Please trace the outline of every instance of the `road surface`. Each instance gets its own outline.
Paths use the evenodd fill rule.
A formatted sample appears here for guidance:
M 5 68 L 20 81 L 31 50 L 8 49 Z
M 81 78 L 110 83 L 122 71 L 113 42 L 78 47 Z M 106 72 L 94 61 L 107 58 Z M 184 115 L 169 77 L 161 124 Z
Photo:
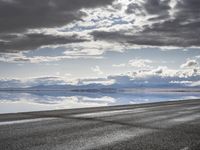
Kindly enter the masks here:
M 146 104 L 119 106 L 91 108 L 49 111 L 12 114 L 4 114 L 0 115 L 0 150 L 83 150 L 87 149 L 96 150 L 121 150 L 125 149 L 129 150 L 200 150 L 200 100 L 185 100 L 183 101 L 165 102 Z

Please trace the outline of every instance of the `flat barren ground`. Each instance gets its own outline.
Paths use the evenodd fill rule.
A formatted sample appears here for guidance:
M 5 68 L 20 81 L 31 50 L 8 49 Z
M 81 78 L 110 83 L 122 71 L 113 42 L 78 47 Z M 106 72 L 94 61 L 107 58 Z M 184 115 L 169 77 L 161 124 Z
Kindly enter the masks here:
M 69 150 L 90 149 L 92 150 L 97 149 L 107 150 L 105 149 L 120 150 L 124 149 L 137 150 L 200 150 L 200 100 L 185 100 L 183 101 L 166 102 L 158 103 L 144 104 L 120 106 L 105 107 L 64 110 L 38 112 L 34 112 L 13 114 L 4 114 L 0 115 L 0 150 Z

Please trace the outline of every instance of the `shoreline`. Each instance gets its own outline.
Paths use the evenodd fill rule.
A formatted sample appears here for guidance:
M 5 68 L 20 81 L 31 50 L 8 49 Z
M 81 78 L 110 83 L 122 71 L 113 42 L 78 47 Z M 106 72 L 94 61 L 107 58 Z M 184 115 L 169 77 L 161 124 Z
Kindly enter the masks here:
M 161 105 L 166 105 L 181 104 L 181 103 L 185 104 L 193 102 L 200 101 L 200 99 L 185 99 L 181 100 L 173 100 L 169 101 L 153 102 L 133 104 L 117 105 L 108 106 L 90 107 L 79 108 L 61 109 L 50 110 L 34 111 L 23 112 L 11 113 L 6 113 L 0 114 L 0 122 L 3 121 L 13 121 L 8 119 L 11 118 L 9 119 L 19 120 L 24 119 L 28 119 L 27 117 L 39 118 L 40 114 L 50 115 L 62 113 L 71 114 L 90 112 L 95 112 L 108 111 L 126 109 L 132 109 L 140 107 L 150 107 L 154 106 L 155 107 Z M 38 117 L 36 116 L 34 117 L 30 115 L 34 114 L 32 115 L 38 115 Z M 4 117 L 8 117 L 7 119 Z M 16 118 L 19 117 L 19 119 Z

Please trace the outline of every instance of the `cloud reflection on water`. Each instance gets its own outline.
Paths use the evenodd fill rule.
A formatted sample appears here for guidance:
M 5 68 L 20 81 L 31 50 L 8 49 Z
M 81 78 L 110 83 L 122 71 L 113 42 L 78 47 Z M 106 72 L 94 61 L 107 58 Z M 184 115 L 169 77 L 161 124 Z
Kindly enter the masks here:
M 34 92 L 30 93 L 14 92 L 0 92 L 0 113 L 26 112 L 29 111 L 51 110 L 58 109 L 64 109 L 77 108 L 90 107 L 107 106 L 116 105 L 131 104 L 146 103 L 164 101 L 178 100 L 187 99 L 193 99 L 200 98 L 200 93 L 186 92 L 146 92 L 124 93 L 90 93 L 82 92 L 78 93 L 72 92 Z

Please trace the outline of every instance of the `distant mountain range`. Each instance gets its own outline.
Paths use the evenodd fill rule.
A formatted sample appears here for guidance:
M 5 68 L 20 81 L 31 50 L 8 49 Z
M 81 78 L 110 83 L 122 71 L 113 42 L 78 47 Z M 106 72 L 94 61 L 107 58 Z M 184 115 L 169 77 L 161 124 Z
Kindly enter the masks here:
M 124 84 L 119 84 L 115 83 L 110 85 L 106 85 L 94 83 L 90 84 L 82 85 L 73 85 L 69 84 L 59 85 L 54 84 L 52 85 L 39 85 L 30 87 L 18 88 L 20 87 L 14 88 L 0 88 L 0 91 L 56 91 L 75 92 L 110 92 L 129 91 L 147 90 L 154 91 L 172 91 L 176 92 L 193 91 L 200 91 L 200 88 L 198 87 L 189 87 L 183 84 L 173 83 L 154 83 L 148 84 L 144 83 Z

